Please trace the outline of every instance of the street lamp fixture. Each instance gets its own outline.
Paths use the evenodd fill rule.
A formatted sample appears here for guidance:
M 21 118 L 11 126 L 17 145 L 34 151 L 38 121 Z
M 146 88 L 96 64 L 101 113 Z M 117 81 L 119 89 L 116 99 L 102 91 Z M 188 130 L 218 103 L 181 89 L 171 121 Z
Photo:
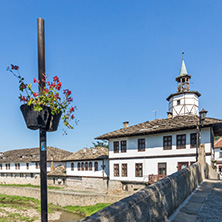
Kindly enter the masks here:
M 209 112 L 203 109 L 199 112 L 199 122 L 197 128 L 197 137 L 196 152 L 196 163 L 198 160 L 198 149 L 201 143 L 201 128 L 206 117 L 206 114 Z

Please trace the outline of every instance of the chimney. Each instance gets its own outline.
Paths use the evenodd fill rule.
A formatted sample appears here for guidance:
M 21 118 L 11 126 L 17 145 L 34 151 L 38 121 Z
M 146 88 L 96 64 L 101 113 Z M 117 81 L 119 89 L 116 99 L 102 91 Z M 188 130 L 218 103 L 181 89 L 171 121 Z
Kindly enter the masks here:
M 126 121 L 124 122 L 123 123 L 123 127 L 125 128 L 129 127 L 129 123 L 130 122 Z
M 168 118 L 172 118 L 173 117 L 172 112 L 167 112 Z
M 53 171 L 54 169 L 53 154 L 52 156 L 51 154 L 51 164 L 50 171 Z

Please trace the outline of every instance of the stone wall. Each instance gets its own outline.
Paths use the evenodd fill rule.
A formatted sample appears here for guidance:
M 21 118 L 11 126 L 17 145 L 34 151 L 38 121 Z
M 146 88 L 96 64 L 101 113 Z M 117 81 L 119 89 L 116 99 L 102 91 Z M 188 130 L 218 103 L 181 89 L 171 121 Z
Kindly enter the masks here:
M 147 187 L 130 196 L 123 199 L 92 215 L 81 220 L 83 222 L 119 222 L 117 221 L 126 222 L 134 222 L 153 221 L 151 222 L 160 221 L 167 221 L 167 219 L 176 209 L 187 197 L 200 183 L 203 179 L 207 178 L 212 179 L 217 179 L 218 177 L 217 173 L 206 163 L 205 157 L 204 146 L 201 145 L 199 155 L 199 162 L 198 162 L 163 179 L 154 184 Z
M 79 190 L 80 189 L 84 190 L 85 189 L 93 190 L 106 191 L 108 190 L 108 185 L 109 183 L 108 178 L 101 178 L 83 177 L 67 177 L 66 180 L 66 186 L 70 187 L 71 188 Z
M 4 174 L 4 176 L 0 175 L 0 184 L 25 184 L 40 185 L 40 179 L 39 174 L 34 174 L 32 178 L 31 175 L 32 174 L 23 174 L 19 175 L 21 174 L 7 173 L 9 174 Z
M 108 195 L 99 193 L 97 194 L 93 194 L 88 192 L 86 193 L 82 192 L 82 193 L 71 192 L 60 190 L 48 190 L 48 203 L 50 203 L 61 206 L 74 205 L 82 206 L 93 205 L 99 203 L 112 203 L 120 200 L 124 196 Z M 9 187 L 3 186 L 0 188 L 0 192 L 1 194 L 12 195 L 30 197 L 40 200 L 40 190 L 35 188 L 19 187 Z

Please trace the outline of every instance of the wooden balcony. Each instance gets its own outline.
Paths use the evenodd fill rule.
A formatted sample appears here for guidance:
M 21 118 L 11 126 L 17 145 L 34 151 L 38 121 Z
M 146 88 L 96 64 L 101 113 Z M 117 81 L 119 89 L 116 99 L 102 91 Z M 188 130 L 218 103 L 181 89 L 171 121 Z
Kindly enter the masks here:
M 151 184 L 158 182 L 157 181 L 162 179 L 168 175 L 158 175 L 150 174 L 149 176 L 148 174 L 148 178 L 149 182 L 148 180 L 149 184 Z

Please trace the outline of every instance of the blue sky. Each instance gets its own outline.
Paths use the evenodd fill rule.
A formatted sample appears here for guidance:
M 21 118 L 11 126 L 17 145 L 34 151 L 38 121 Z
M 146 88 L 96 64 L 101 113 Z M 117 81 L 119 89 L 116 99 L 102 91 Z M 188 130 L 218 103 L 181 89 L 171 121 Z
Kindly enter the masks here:
M 27 130 L 19 108 L 20 104 L 18 97 L 19 93 L 17 80 L 6 71 L 6 67 L 11 64 L 20 65 L 20 71 L 28 83 L 37 75 L 37 17 L 45 18 L 46 48 L 46 71 L 50 76 L 59 75 L 64 87 L 71 89 L 74 102 L 78 109 L 75 114 L 79 122 L 74 130 L 69 130 L 67 136 L 62 136 L 62 125 L 57 132 L 47 133 L 47 144 L 74 152 L 84 147 L 91 147 L 95 137 L 122 127 L 122 121 L 128 121 L 132 125 L 156 118 L 153 110 L 157 110 L 157 118 L 165 118 L 169 107 L 166 99 L 170 94 L 176 92 L 176 83 L 175 78 L 178 76 L 181 64 L 181 53 L 185 51 L 185 61 L 188 72 L 191 76 L 191 90 L 198 90 L 201 94 L 199 108 L 208 110 L 208 117 L 222 118 L 221 90 L 222 74 L 222 1 L 189 0 L 135 1 L 128 0 L 116 1 L 93 0 L 75 1 L 55 1 L 6 0 L 8 1 L 0 1 L 0 25 L 1 29 L 0 72 L 1 81 L 0 94 L 1 101 L 0 118 L 0 151 L 5 151 L 11 149 L 39 147 L 39 132 Z

